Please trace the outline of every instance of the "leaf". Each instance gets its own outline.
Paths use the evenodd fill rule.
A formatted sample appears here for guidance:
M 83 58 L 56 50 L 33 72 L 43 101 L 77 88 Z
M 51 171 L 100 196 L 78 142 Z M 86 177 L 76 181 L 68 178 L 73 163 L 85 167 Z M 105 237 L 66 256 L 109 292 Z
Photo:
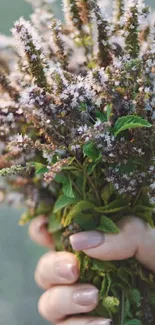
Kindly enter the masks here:
M 72 186 L 72 182 L 70 176 L 65 174 L 62 172 L 60 173 L 58 173 L 55 177 L 56 182 L 61 183 L 63 184 L 62 189 L 63 192 L 65 196 L 69 197 L 70 198 L 74 198 L 75 196 Z
M 103 298 L 103 302 L 102 302 L 105 308 L 106 307 L 107 309 L 111 309 L 113 307 L 118 307 L 120 303 L 120 302 L 116 297 L 112 296 L 108 296 Z
M 34 162 L 34 164 L 33 164 L 35 168 L 35 173 L 36 175 L 43 174 L 47 172 L 48 172 L 48 168 L 43 164 L 38 162 Z
M 105 233 L 119 233 L 120 231 L 119 229 L 113 221 L 109 218 L 103 215 L 104 216 L 101 216 L 100 220 L 100 224 L 98 228 L 97 226 L 97 229 Z
M 90 142 L 86 143 L 83 147 L 83 152 L 84 156 L 86 156 L 93 160 L 94 161 L 95 161 L 100 157 L 100 153 L 98 149 L 96 147 L 94 143 Z
M 51 233 L 53 233 L 62 229 L 63 228 L 60 222 L 61 221 L 58 221 L 56 214 L 53 213 L 49 218 L 48 232 L 49 231 Z
M 113 131 L 116 137 L 120 132 L 121 132 L 125 130 L 130 129 L 146 127 L 148 128 L 153 126 L 146 120 L 139 116 L 133 115 L 126 115 L 128 116 L 123 116 L 117 119 L 117 120 L 112 130 L 112 133 Z
M 112 280 L 109 274 L 106 274 L 103 279 L 101 288 L 100 293 L 100 297 L 103 298 L 107 295 L 108 295 L 108 294 L 110 287 L 110 286 L 112 282 Z
M 149 296 L 149 301 L 152 306 L 155 306 L 155 293 L 150 293 Z
M 105 108 L 105 110 L 103 111 L 96 110 L 95 112 L 96 116 L 100 121 L 104 123 L 104 122 L 108 122 L 110 118 L 112 110 L 112 105 L 108 104 Z
M 144 208 L 143 210 L 141 205 L 141 209 L 140 209 L 136 207 L 134 208 L 134 212 L 136 215 L 136 216 L 140 218 L 146 222 L 153 228 L 155 227 L 154 222 L 152 216 L 153 218 L 153 211 L 149 211 Z
M 109 121 L 111 115 L 112 109 L 112 105 L 110 104 L 109 103 L 106 107 L 107 121 Z
M 124 325 L 142 325 L 141 321 L 137 319 L 134 319 L 126 321 Z
M 63 184 L 62 190 L 65 196 L 66 195 L 68 197 L 72 198 L 76 197 L 75 196 L 72 186 L 72 182 L 70 177 L 69 176 L 67 182 Z
M 29 212 L 24 212 L 21 216 L 19 222 L 18 222 L 20 226 L 22 226 L 31 221 L 35 216 L 30 214 Z
M 92 215 L 93 214 L 88 213 L 90 214 L 83 213 L 80 213 L 74 218 L 74 222 L 79 225 L 82 230 L 86 230 L 86 231 L 90 230 L 94 230 L 96 227 L 96 222 Z
M 101 197 L 105 204 L 106 205 L 107 205 L 110 198 L 114 191 L 114 189 L 113 184 L 109 183 L 107 184 L 102 188 L 101 193 Z
M 66 176 L 64 172 L 59 172 L 61 173 L 57 173 L 55 177 L 55 181 L 59 183 L 65 184 L 68 180 L 67 174 Z
M 107 122 L 107 116 L 106 112 L 101 112 L 103 111 L 96 110 L 95 113 L 97 118 L 102 122 Z
M 114 272 L 116 271 L 116 267 L 113 262 L 106 261 L 102 261 L 95 259 L 93 259 L 92 262 L 92 270 L 101 272 L 101 275 L 104 275 L 105 273 L 113 271 Z
M 91 175 L 95 168 L 100 162 L 101 161 L 101 157 L 100 157 L 94 162 L 89 163 L 87 167 L 87 171 L 88 175 Z
M 69 205 L 72 205 L 77 203 L 78 199 L 76 197 L 74 198 L 70 198 L 64 195 L 61 195 L 57 200 L 54 206 L 54 208 L 53 212 L 56 213 L 63 208 Z
M 130 312 L 131 307 L 129 299 L 126 298 L 124 309 L 125 320 L 127 317 L 130 317 L 131 319 L 132 315 L 131 310 Z
M 128 203 L 124 201 L 126 200 L 120 199 L 116 199 L 118 200 L 115 200 L 110 203 L 109 204 L 102 207 L 95 207 L 95 211 L 99 212 L 100 213 L 104 213 L 109 214 L 117 212 L 124 210 L 129 209 L 129 206 L 124 204 L 126 204 Z
M 90 202 L 85 200 L 82 200 L 77 203 L 77 204 L 72 207 L 66 218 L 64 222 L 64 225 L 65 227 L 69 225 L 74 218 L 81 212 L 83 211 L 90 210 L 94 209 L 94 205 Z
M 128 293 L 128 295 L 130 303 L 135 304 L 138 306 L 140 305 L 141 301 L 141 295 L 139 290 L 135 288 L 134 289 L 130 289 Z
M 47 167 L 44 167 L 42 168 L 35 173 L 36 175 L 43 174 L 44 174 L 49 171 Z
M 124 285 L 125 283 L 128 287 L 129 289 L 131 286 L 131 282 L 133 275 L 130 269 L 126 267 L 120 267 L 117 271 L 117 275 L 122 281 L 123 283 L 124 281 Z

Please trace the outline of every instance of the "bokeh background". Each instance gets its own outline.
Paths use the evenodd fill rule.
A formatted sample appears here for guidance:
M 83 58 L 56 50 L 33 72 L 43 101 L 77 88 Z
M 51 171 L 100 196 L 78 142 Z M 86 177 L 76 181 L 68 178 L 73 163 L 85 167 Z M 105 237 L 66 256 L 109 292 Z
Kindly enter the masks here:
M 0 325 L 30 325 L 34 324 L 41 325 L 47 325 L 46 321 L 42 320 L 37 311 L 37 301 L 41 293 L 41 291 L 36 286 L 33 279 L 33 274 L 38 258 L 46 251 L 31 242 L 27 235 L 27 227 L 22 228 L 18 226 L 18 221 L 21 213 L 24 209 L 24 207 L 18 210 L 12 207 L 0 205 Z M 27 18 L 31 12 L 31 6 L 23 0 L 0 0 L 0 33 L 10 34 L 10 30 L 13 26 L 13 22 L 21 16 L 21 15 Z M 56 14 L 60 19 L 61 15 L 61 0 L 56 0 L 52 5 Z M 155 8 L 155 0 L 148 0 L 146 2 Z M 105 0 L 99 1 L 104 4 Z M 107 1 L 110 5 L 110 0 Z

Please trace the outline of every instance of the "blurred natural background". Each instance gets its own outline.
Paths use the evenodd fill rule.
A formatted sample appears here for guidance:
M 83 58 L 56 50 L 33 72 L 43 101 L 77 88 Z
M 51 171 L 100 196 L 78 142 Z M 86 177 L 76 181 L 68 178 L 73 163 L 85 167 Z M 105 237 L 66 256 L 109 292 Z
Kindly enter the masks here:
M 33 279 L 33 274 L 38 258 L 46 251 L 31 242 L 27 235 L 27 227 L 22 228 L 18 226 L 18 220 L 22 210 L 17 210 L 11 207 L 0 205 L 0 325 L 43 325 L 47 324 L 46 321 L 42 320 L 37 311 L 37 301 L 41 293 L 41 291 L 36 286 Z M 12 28 L 14 21 L 21 15 L 27 18 L 31 11 L 30 5 L 23 0 L 0 0 L 0 33 L 10 34 L 10 28 Z M 61 9 L 60 0 L 56 0 L 52 5 L 57 16 L 61 17 Z M 146 2 L 155 7 L 155 0 L 149 0 Z M 104 4 L 105 0 L 99 1 Z

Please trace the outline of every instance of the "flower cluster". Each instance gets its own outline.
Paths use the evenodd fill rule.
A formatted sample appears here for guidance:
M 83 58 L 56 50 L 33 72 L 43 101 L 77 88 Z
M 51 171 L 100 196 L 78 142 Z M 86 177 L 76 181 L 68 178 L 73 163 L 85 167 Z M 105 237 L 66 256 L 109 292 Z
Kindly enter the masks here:
M 55 18 L 46 0 L 32 2 L 34 11 L 29 22 L 21 17 L 14 25 L 12 30 L 13 38 L 0 37 L 0 175 L 6 177 L 0 188 L 1 196 L 12 202 L 19 192 L 19 199 L 24 200 L 28 208 L 28 212 L 22 216 L 21 224 L 42 213 L 49 215 L 49 229 L 53 231 L 65 230 L 67 234 L 73 229 L 87 230 L 88 226 L 106 232 L 119 232 L 115 222 L 125 215 L 134 214 L 148 222 L 152 227 L 154 223 L 155 183 L 155 21 L 152 20 L 149 9 L 142 0 L 130 0 L 126 3 L 122 0 L 116 0 L 112 17 L 108 18 L 106 13 L 95 0 L 63 0 L 65 24 Z M 143 311 L 139 309 L 140 301 L 135 311 L 128 289 L 125 290 L 128 312 L 124 312 L 124 318 L 121 323 L 119 309 L 120 291 L 112 289 L 112 279 L 116 276 L 110 273 L 111 278 L 106 273 L 101 289 L 108 295 L 107 300 L 103 299 L 102 304 L 109 315 L 114 314 L 115 324 L 129 324 L 133 316 L 135 325 L 143 324 Z M 143 271 L 133 263 L 134 272 L 144 281 Z M 96 266 L 100 281 L 103 275 Z M 128 268 L 124 268 L 122 272 L 127 272 Z M 92 262 L 88 262 L 93 270 Z M 124 281 L 119 277 L 119 281 Z

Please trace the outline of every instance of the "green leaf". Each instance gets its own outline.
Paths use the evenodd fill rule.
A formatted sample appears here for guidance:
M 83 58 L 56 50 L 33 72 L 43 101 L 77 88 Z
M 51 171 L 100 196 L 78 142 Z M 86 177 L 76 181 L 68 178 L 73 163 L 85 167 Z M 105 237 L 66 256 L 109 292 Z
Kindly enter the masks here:
M 19 225 L 22 226 L 31 221 L 35 216 L 30 214 L 28 210 L 27 212 L 24 212 L 21 216 L 19 221 Z
M 105 233 L 119 233 L 120 231 L 119 229 L 113 221 L 109 218 L 103 215 L 104 216 L 101 216 L 100 220 L 100 224 L 98 228 L 97 226 L 97 229 Z
M 94 209 L 94 205 L 90 202 L 85 200 L 81 200 L 81 201 L 77 203 L 77 204 L 72 207 L 66 218 L 64 222 L 64 225 L 65 227 L 69 225 L 74 218 L 80 213 L 83 211 L 90 210 Z
M 138 205 L 134 207 L 133 212 L 135 215 L 136 213 L 136 216 L 140 218 L 146 222 L 153 228 L 155 227 L 154 222 L 152 217 L 153 215 L 153 208 L 151 207 L 147 207 L 142 205 Z
M 128 295 L 130 303 L 135 304 L 138 306 L 140 305 L 141 301 L 141 295 L 139 290 L 135 288 L 134 289 L 130 289 L 128 293 Z
M 121 132 L 128 129 L 140 128 L 145 127 L 149 128 L 153 126 L 146 120 L 139 116 L 133 115 L 126 115 L 128 116 L 123 116 L 117 119 L 116 123 L 115 124 L 113 130 L 112 128 L 112 132 L 114 132 L 115 136 L 119 134 Z
M 63 185 L 62 190 L 65 196 L 66 195 L 68 197 L 72 198 L 76 197 L 75 196 L 72 186 L 72 182 L 70 177 L 68 177 L 68 181 L 64 184 Z
M 96 227 L 96 223 L 95 218 L 93 218 L 92 214 L 88 213 L 89 214 L 85 213 L 80 213 L 74 218 L 74 222 L 79 225 L 82 230 L 86 230 L 86 231 L 90 230 L 94 230 Z
M 100 297 L 103 298 L 108 295 L 109 290 L 112 282 L 112 280 L 109 274 L 106 274 L 103 279 L 101 288 L 100 293 Z
M 131 287 L 132 273 L 130 269 L 126 267 L 120 267 L 120 269 L 119 267 L 117 271 L 117 275 L 122 281 L 123 283 L 124 281 L 124 285 L 125 283 L 128 287 L 129 288 Z
M 150 293 L 149 296 L 149 301 L 152 306 L 155 306 L 155 293 Z
M 88 175 L 91 175 L 97 165 L 100 163 L 101 159 L 102 156 L 101 156 L 94 162 L 89 163 L 87 167 L 87 171 Z
M 109 121 L 111 114 L 112 109 L 112 105 L 108 104 L 105 108 L 105 111 L 101 111 L 97 110 L 95 112 L 96 116 L 100 121 L 104 123 L 105 122 Z
M 42 168 L 37 171 L 36 172 L 35 174 L 37 175 L 42 174 L 46 174 L 44 173 L 48 172 L 48 168 L 46 167 L 44 167 Z
M 103 303 L 104 307 L 106 307 L 108 309 L 112 309 L 112 307 L 118 307 L 120 303 L 120 302 L 116 297 L 112 296 L 108 296 L 103 298 Z
M 35 172 L 36 175 L 43 174 L 47 172 L 48 172 L 48 168 L 43 164 L 38 162 L 34 162 Z
M 51 233 L 53 233 L 62 229 L 63 228 L 60 222 L 61 221 L 58 221 L 56 214 L 53 213 L 49 218 L 48 232 L 49 231 Z
M 59 172 L 61 173 L 57 173 L 55 177 L 55 181 L 59 183 L 66 184 L 68 180 L 67 174 L 66 176 L 64 172 Z
M 142 325 L 141 321 L 137 319 L 134 319 L 126 321 L 124 325 Z
M 105 204 L 106 205 L 107 205 L 110 198 L 114 191 L 114 187 L 113 184 L 109 183 L 107 184 L 102 188 L 101 193 L 101 197 Z
M 116 270 L 116 265 L 115 267 L 114 263 L 106 261 L 102 261 L 95 259 L 93 259 L 92 262 L 92 270 L 97 271 L 99 271 L 101 275 L 105 275 L 105 271 L 106 273 L 109 272 L 113 272 L 111 271 L 115 272 Z
M 94 161 L 95 161 L 100 157 L 100 153 L 98 149 L 96 147 L 94 143 L 90 142 L 86 143 L 83 147 L 83 152 L 84 156 L 86 156 L 93 160 Z
M 72 186 L 72 182 L 70 176 L 65 174 L 62 172 L 60 173 L 58 173 L 55 177 L 56 182 L 61 183 L 63 184 L 62 189 L 63 192 L 65 196 L 72 198 L 76 197 L 75 196 Z
M 109 104 L 106 106 L 107 120 L 108 122 L 109 120 L 109 119 L 111 115 L 112 110 L 112 106 L 113 105 Z
M 102 207 L 95 207 L 95 211 L 99 212 L 100 213 L 110 214 L 122 211 L 123 210 L 129 209 L 129 206 L 124 204 L 127 204 L 127 200 L 125 203 L 125 200 L 121 199 L 117 199 L 113 201 L 107 205 L 106 205 Z
M 54 206 L 54 208 L 53 212 L 56 213 L 63 208 L 70 205 L 76 204 L 78 200 L 78 198 L 70 198 L 64 195 L 61 195 L 57 200 Z
M 107 116 L 106 112 L 102 112 L 98 110 L 96 110 L 95 114 L 98 119 L 102 122 L 107 122 Z

